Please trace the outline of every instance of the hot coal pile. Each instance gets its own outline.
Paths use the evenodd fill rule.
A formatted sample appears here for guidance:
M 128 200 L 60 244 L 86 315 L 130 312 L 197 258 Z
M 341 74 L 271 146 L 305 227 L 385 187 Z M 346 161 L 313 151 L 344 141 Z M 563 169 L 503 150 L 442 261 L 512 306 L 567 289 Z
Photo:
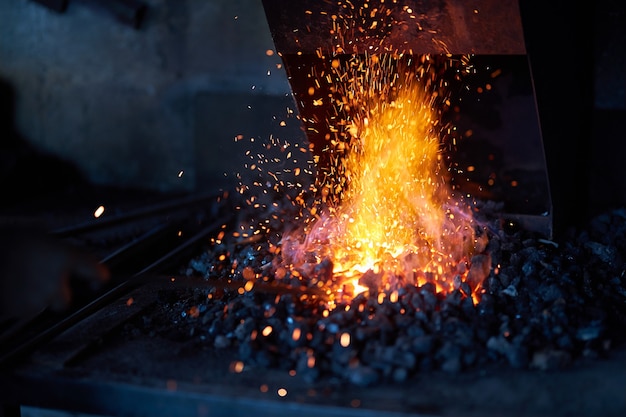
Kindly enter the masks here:
M 338 302 L 334 309 L 326 309 L 322 294 L 302 285 L 302 278 L 289 271 L 252 284 L 255 271 L 267 271 L 277 257 L 265 239 L 225 240 L 213 245 L 189 263 L 186 275 L 201 276 L 206 284 L 189 290 L 168 302 L 171 324 L 179 334 L 196 339 L 205 346 L 220 349 L 237 350 L 241 363 L 248 367 L 285 369 L 312 381 L 328 377 L 339 378 L 358 385 L 368 385 L 383 381 L 403 381 L 415 373 L 437 370 L 455 373 L 491 364 L 530 369 L 549 370 L 570 366 L 578 361 L 606 356 L 615 345 L 623 342 L 623 330 L 626 323 L 626 209 L 618 209 L 594 218 L 584 230 L 575 230 L 562 242 L 550 241 L 515 227 L 514 223 L 494 218 L 483 220 L 489 240 L 483 252 L 473 256 L 472 263 L 489 262 L 481 267 L 485 274 L 479 303 L 474 304 L 467 284 L 459 280 L 452 291 L 443 296 L 432 283 L 403 286 L 393 294 L 382 291 L 378 296 L 362 293 L 345 303 Z M 316 273 L 332 273 L 322 261 Z M 477 214 L 493 211 L 486 204 Z

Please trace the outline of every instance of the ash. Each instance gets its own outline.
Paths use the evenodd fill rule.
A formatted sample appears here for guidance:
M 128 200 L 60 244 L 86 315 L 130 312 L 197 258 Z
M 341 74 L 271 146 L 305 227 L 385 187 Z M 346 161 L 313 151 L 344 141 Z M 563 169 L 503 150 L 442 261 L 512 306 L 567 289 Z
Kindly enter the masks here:
M 256 286 L 248 291 L 241 291 L 251 271 L 267 271 L 274 258 L 268 241 L 239 240 L 213 245 L 190 262 L 186 269 L 187 276 L 198 276 L 215 285 L 191 290 L 189 295 L 172 302 L 176 326 L 211 348 L 237 350 L 240 361 L 253 368 L 278 368 L 294 372 L 310 381 L 331 378 L 361 386 L 387 381 L 402 382 L 417 373 L 438 370 L 455 373 L 494 364 L 526 369 L 549 370 L 560 369 L 608 355 L 615 346 L 624 342 L 623 330 L 626 325 L 626 209 L 617 209 L 594 218 L 585 229 L 571 231 L 563 242 L 555 242 L 541 238 L 487 213 L 495 211 L 485 203 L 479 211 L 483 215 L 490 241 L 483 252 L 491 258 L 491 269 L 483 279 L 481 300 L 475 306 L 462 285 L 447 295 L 438 294 L 432 284 L 401 287 L 395 302 L 361 294 L 346 304 L 340 304 L 324 318 L 322 301 L 313 297 L 302 297 L 306 292 L 288 272 L 280 280 L 283 286 Z M 242 285 L 222 285 L 226 282 Z

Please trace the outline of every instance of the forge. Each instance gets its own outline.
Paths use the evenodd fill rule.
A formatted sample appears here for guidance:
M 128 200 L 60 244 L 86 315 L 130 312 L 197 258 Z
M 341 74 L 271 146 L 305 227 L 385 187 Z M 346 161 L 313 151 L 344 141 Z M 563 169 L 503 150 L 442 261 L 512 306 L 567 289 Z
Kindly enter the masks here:
M 553 209 L 534 84 L 517 2 L 431 0 L 262 0 L 275 48 L 292 90 L 285 118 L 300 125 L 305 140 L 275 135 L 260 139 L 233 134 L 245 162 L 238 186 L 208 194 L 154 200 L 147 206 L 136 193 L 123 193 L 97 213 L 79 213 L 85 221 L 57 222 L 49 234 L 67 243 L 92 249 L 110 270 L 113 279 L 96 297 L 86 291 L 66 315 L 46 311 L 0 332 L 0 400 L 2 415 L 28 414 L 33 407 L 101 415 L 146 415 L 375 416 L 622 415 L 624 411 L 626 298 L 626 209 L 609 210 L 561 240 L 553 236 Z
M 551 208 L 547 173 L 529 64 L 526 56 L 520 16 L 516 4 L 497 5 L 488 1 L 468 7 L 452 2 L 433 4 L 300 2 L 296 5 L 267 0 L 264 5 L 278 55 L 282 58 L 315 165 L 315 180 L 310 189 L 316 201 L 307 210 L 313 215 L 299 239 L 288 237 L 281 251 L 290 264 L 307 267 L 307 256 L 332 263 L 333 272 L 350 276 L 376 270 L 381 282 L 425 280 L 411 275 L 434 275 L 439 289 L 448 291 L 461 263 L 465 265 L 472 251 L 466 243 L 475 239 L 471 198 L 499 204 L 502 220 L 552 237 Z M 481 282 L 472 273 L 469 284 L 473 293 Z M 404 268 L 406 273 L 384 272 Z M 349 287 L 361 285 L 355 277 Z
M 514 1 L 503 4 L 485 1 L 469 6 L 455 2 L 403 4 L 395 2 L 388 4 L 313 2 L 290 4 L 278 1 L 263 1 L 277 52 L 282 58 L 307 137 L 319 171 L 317 186 L 333 196 L 341 193 L 345 175 L 333 171 L 355 144 L 369 112 L 381 102 L 392 102 L 397 92 L 414 88 L 423 89 L 438 124 L 437 135 L 450 177 L 446 180 L 456 192 L 501 203 L 504 216 L 524 223 L 524 228 L 542 233 L 549 238 L 552 234 L 552 211 L 545 157 L 529 60 L 526 51 L 518 5 Z

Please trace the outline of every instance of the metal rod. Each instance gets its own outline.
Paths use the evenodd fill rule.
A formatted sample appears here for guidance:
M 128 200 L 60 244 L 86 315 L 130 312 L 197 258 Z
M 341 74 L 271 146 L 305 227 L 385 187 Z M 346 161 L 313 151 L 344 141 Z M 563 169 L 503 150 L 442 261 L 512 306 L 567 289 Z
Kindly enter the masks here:
M 40 344 L 49 340 L 98 310 L 117 299 L 129 291 L 137 286 L 142 282 L 147 281 L 147 277 L 139 277 L 132 280 L 125 281 L 91 302 L 50 327 L 39 333 L 0 356 L 0 369 L 8 364 L 14 359 L 30 351 Z
M 204 238 L 221 226 L 230 220 L 230 215 L 218 223 L 214 223 L 199 232 L 185 242 L 152 263 L 133 276 L 138 277 L 156 269 L 158 267 L 174 257 L 184 250 L 187 249 L 200 240 Z
M 205 201 L 218 198 L 215 194 L 208 195 L 192 196 L 165 202 L 137 209 L 117 215 L 92 220 L 79 224 L 57 229 L 50 232 L 53 236 L 62 237 L 66 237 L 100 229 L 113 225 L 123 223 L 141 217 L 152 215 Z
M 105 306 L 118 299 L 123 295 L 143 284 L 150 282 L 158 278 L 146 274 L 154 270 L 181 252 L 219 228 L 230 220 L 232 212 L 204 228 L 198 233 L 184 243 L 156 261 L 147 266 L 127 280 L 123 282 L 51 326 L 22 343 L 7 352 L 3 352 L 0 358 L 0 368 L 9 364 L 11 360 L 21 356 L 31 351 L 41 344 L 51 339 Z
M 159 224 L 141 235 L 130 242 L 120 247 L 100 260 L 100 263 L 108 265 L 109 267 L 125 254 L 142 244 L 147 240 L 151 239 L 158 235 L 162 232 L 168 230 L 170 225 L 167 223 Z

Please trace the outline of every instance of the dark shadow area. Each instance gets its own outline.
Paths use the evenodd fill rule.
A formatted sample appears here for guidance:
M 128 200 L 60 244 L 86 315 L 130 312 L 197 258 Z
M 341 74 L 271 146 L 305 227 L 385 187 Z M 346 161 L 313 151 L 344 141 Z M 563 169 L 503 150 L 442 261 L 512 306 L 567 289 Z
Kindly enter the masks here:
M 9 208 L 36 202 L 50 201 L 60 196 L 72 195 L 87 187 L 88 183 L 81 171 L 72 163 L 35 147 L 17 131 L 15 124 L 15 111 L 16 93 L 12 85 L 5 80 L 0 79 L 0 185 L 3 195 L 3 208 Z
M 592 138 L 593 91 L 593 5 L 584 7 L 560 0 L 549 2 L 539 2 L 520 0 L 520 7 L 528 54 L 532 70 L 549 175 L 554 214 L 554 230 L 557 237 L 569 227 L 583 225 L 588 219 L 589 160 Z
M 623 120 L 626 113 L 626 92 L 624 79 L 626 39 L 626 8 L 623 1 L 605 0 L 579 6 L 560 0 L 547 3 L 521 0 L 520 5 L 528 53 L 532 69 L 548 167 L 554 211 L 554 223 L 556 235 L 562 234 L 571 226 L 582 226 L 595 215 L 626 204 L 626 178 L 621 167 L 625 156 Z
M 591 216 L 599 215 L 609 208 L 616 208 L 623 207 L 626 203 L 626 175 L 624 171 L 624 158 L 626 154 L 626 133 L 624 129 L 624 120 L 626 120 L 626 109 L 595 109 L 593 117 L 593 133 L 594 141 L 592 158 L 589 162 L 590 179 L 589 208 Z

